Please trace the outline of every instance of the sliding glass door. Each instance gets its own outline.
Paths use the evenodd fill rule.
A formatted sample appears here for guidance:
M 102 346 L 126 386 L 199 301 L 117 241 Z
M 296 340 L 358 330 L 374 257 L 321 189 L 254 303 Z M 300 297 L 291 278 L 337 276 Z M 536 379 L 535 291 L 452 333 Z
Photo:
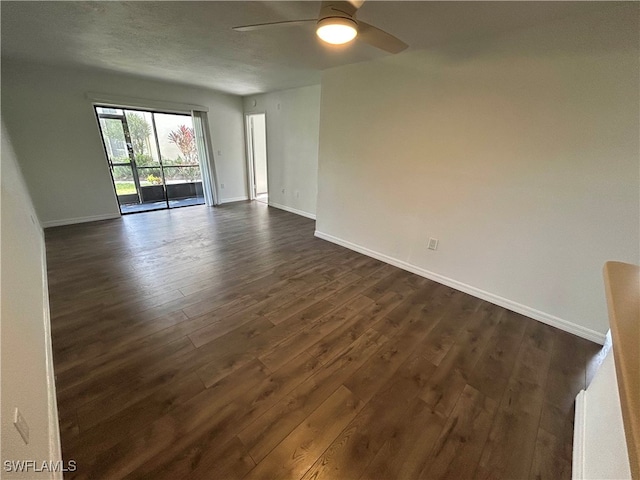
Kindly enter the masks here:
M 120 208 L 122 214 L 193 205 L 204 204 L 202 180 L 192 120 L 189 115 L 173 114 L 109 107 L 97 106 L 96 110 L 106 154 Z
M 204 203 L 202 180 L 194 130 L 191 117 L 187 117 L 180 115 L 161 113 L 154 113 L 154 127 L 157 132 L 157 138 L 161 139 L 158 144 L 165 181 L 167 198 L 170 206 L 181 206 Z

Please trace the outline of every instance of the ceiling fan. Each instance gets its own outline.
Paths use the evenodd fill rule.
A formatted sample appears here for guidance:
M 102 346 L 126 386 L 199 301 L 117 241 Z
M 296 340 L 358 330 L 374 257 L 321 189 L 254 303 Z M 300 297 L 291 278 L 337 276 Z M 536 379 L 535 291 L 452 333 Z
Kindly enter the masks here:
M 369 24 L 356 19 L 356 13 L 365 0 L 355 0 L 347 1 L 331 0 L 322 2 L 319 14 L 317 19 L 290 20 L 277 22 L 238 26 L 232 29 L 236 31 L 244 32 L 275 27 L 306 25 L 316 24 L 316 33 L 320 39 L 328 43 L 336 45 L 345 44 L 356 38 L 361 41 L 390 53 L 399 53 L 409 46 L 394 36 Z

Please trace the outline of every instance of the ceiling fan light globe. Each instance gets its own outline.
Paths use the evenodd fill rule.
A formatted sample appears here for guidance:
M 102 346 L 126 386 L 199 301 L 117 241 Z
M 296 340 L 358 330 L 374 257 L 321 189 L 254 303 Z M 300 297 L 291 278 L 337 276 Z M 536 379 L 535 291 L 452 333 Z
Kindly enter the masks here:
M 350 19 L 338 17 L 334 17 L 330 18 L 326 18 L 318 21 L 316 33 L 319 38 L 325 42 L 331 44 L 338 45 L 347 43 L 353 40 L 357 35 L 357 24 Z

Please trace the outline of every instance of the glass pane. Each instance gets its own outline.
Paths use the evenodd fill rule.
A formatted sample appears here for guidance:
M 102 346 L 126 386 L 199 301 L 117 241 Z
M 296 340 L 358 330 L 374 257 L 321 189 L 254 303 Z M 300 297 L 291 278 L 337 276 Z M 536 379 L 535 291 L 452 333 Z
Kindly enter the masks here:
M 162 185 L 162 172 L 160 167 L 138 167 L 138 173 L 141 186 Z
M 160 167 L 141 167 L 137 168 L 143 202 L 147 204 L 152 203 L 165 202 L 165 188 L 162 181 L 162 171 Z M 164 206 L 166 207 L 166 202 Z
M 99 114 L 119 115 L 121 116 L 123 115 L 123 111 L 121 109 L 110 107 L 96 107 L 96 112 Z
M 178 206 L 190 204 L 199 204 L 204 203 L 204 199 L 201 175 L 199 167 L 179 166 L 181 167 L 165 167 L 164 169 L 167 191 L 168 200 L 178 200 L 183 203 L 177 204 L 172 201 L 171 206 Z
M 201 182 L 202 180 L 199 167 L 193 167 L 182 166 L 178 167 L 164 167 L 165 177 L 167 184 L 183 183 L 188 182 Z
M 139 201 L 131 167 L 132 166 L 115 166 L 112 168 L 112 172 L 118 198 L 120 204 L 138 203 Z
M 156 125 L 162 160 L 164 165 L 198 165 L 198 158 L 194 131 L 191 117 L 187 115 L 167 114 L 156 113 L 155 116 Z
M 99 118 L 100 125 L 107 154 L 110 163 L 129 163 L 130 161 L 127 149 L 122 121 L 117 119 L 111 119 Z
M 151 112 L 125 110 L 125 115 L 130 136 L 136 164 L 138 167 L 155 166 L 159 166 L 159 158 L 153 132 L 152 116 Z

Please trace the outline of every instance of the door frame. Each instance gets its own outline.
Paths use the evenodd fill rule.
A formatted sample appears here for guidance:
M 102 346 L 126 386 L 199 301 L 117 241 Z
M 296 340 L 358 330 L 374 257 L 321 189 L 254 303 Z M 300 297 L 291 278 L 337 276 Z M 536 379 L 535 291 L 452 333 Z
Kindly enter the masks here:
M 269 176 L 267 134 L 267 115 L 266 111 L 257 111 L 255 112 L 245 113 L 245 142 L 247 162 L 247 184 L 249 196 L 249 200 L 256 200 L 255 165 L 253 142 L 253 132 L 251 124 L 251 117 L 257 115 L 264 115 L 265 121 L 265 149 L 267 149 L 267 157 L 266 161 L 267 165 L 267 191 L 271 191 L 271 186 L 269 183 Z
M 123 214 L 122 209 L 118 198 L 113 169 L 118 166 L 130 167 L 132 177 L 140 203 L 143 201 L 142 193 L 137 166 L 135 162 L 135 155 L 133 151 L 132 143 L 127 121 L 123 108 L 123 115 L 98 113 L 98 106 L 94 106 L 94 112 L 96 117 L 97 125 L 110 173 L 117 205 L 121 216 Z M 101 119 L 115 120 L 121 122 L 124 136 L 127 153 L 129 159 L 129 163 L 113 163 L 109 157 L 102 129 Z

